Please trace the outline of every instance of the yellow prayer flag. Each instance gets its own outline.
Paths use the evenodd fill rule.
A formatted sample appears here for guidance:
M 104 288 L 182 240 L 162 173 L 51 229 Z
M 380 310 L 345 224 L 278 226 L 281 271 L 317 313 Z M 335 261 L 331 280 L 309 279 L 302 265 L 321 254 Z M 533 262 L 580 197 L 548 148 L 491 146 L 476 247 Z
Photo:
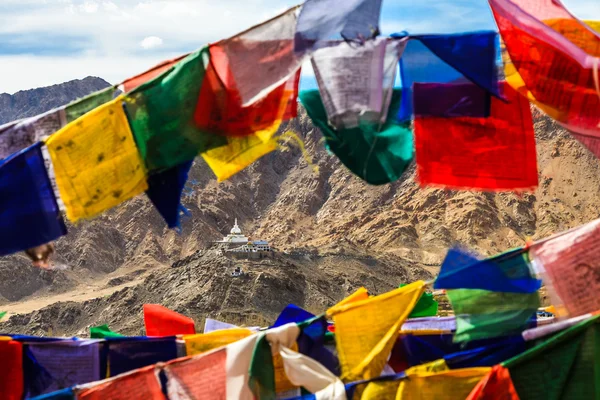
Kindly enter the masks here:
M 67 125 L 46 140 L 46 144 L 51 157 L 55 172 L 57 185 L 67 210 L 67 216 L 73 223 L 83 218 L 90 218 L 123 202 L 145 191 L 148 187 L 144 167 L 121 104 L 123 100 L 122 96 L 97 108 Z
M 362 287 L 355 292 L 327 310 L 327 315 L 332 315 L 335 311 L 337 309 L 343 306 L 357 301 L 364 300 L 369 298 L 368 291 L 366 288 Z
M 335 339 L 342 372 L 342 379 L 347 382 L 378 377 L 382 371 L 393 346 L 399 334 L 400 328 L 412 310 L 425 289 L 425 284 L 422 280 L 378 296 L 333 307 L 331 313 L 335 326 Z
M 4 336 L 0 336 L 0 341 L 11 341 L 12 339 L 12 337 Z
M 201 354 L 220 347 L 225 346 L 252 335 L 254 332 L 247 329 L 237 328 L 233 329 L 230 329 L 215 331 L 205 334 L 184 335 L 183 340 L 184 338 L 186 349 L 186 354 L 189 356 Z
M 383 400 L 394 399 L 399 388 L 400 380 L 395 381 L 377 381 L 368 383 L 364 389 L 360 398 L 360 400 Z
M 219 182 L 221 182 L 228 179 L 248 166 L 258 159 L 278 148 L 277 140 L 271 136 L 279 127 L 280 121 L 270 136 L 262 132 L 248 136 L 240 137 L 227 137 L 228 144 L 224 146 L 218 147 L 201 154 L 203 158 L 217 177 Z
M 285 372 L 285 369 L 283 359 L 280 353 L 274 353 L 273 358 L 274 372 L 276 393 L 280 393 L 290 391 L 296 388 L 296 387 L 288 378 Z M 298 352 L 298 346 L 296 342 L 289 348 L 295 352 Z
M 419 366 L 411 368 L 406 371 L 407 378 L 402 380 L 399 385 L 396 400 L 423 400 L 427 399 L 464 400 L 481 379 L 485 377 L 491 370 L 491 367 L 470 368 L 451 370 L 444 370 L 440 372 L 428 371 L 426 366 Z

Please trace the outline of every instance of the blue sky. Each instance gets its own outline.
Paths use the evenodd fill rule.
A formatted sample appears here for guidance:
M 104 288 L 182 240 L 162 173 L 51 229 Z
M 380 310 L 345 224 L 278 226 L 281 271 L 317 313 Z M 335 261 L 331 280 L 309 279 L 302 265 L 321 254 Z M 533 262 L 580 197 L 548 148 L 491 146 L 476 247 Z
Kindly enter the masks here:
M 91 75 L 99 76 L 114 84 L 144 70 L 163 60 L 198 48 L 205 44 L 231 35 L 279 13 L 298 2 L 292 0 L 50 0 L 0 0 L 0 92 L 14 93 L 19 90 L 54 84 Z M 387 34 L 405 30 L 414 33 L 444 33 L 495 28 L 486 0 L 384 0 L 381 22 L 382 33 Z M 599 0 L 563 0 L 569 9 L 580 18 L 600 20 Z M 304 73 L 310 78 L 311 72 L 308 67 Z

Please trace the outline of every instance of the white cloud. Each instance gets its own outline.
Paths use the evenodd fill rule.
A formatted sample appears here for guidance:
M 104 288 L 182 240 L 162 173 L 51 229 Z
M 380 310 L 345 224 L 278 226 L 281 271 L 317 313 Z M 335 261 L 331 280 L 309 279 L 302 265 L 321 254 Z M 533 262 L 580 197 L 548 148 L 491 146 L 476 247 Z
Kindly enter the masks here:
M 163 40 L 159 37 L 155 36 L 150 36 L 145 38 L 140 42 L 140 46 L 145 49 L 147 50 L 159 47 L 163 44 Z
M 99 7 L 98 3 L 95 1 L 85 1 L 80 7 L 81 11 L 92 14 L 97 12 Z

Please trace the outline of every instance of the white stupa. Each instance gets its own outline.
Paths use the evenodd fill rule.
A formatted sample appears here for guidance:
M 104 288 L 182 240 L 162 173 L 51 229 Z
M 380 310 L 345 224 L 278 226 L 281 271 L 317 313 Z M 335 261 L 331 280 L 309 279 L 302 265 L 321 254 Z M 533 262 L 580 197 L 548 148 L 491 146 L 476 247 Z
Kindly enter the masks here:
M 220 242 L 223 243 L 227 243 L 244 245 L 248 243 L 249 241 L 248 237 L 244 236 L 241 231 L 241 230 L 238 225 L 237 219 L 236 217 L 234 227 L 231 229 L 230 234 L 223 238 L 224 239 Z

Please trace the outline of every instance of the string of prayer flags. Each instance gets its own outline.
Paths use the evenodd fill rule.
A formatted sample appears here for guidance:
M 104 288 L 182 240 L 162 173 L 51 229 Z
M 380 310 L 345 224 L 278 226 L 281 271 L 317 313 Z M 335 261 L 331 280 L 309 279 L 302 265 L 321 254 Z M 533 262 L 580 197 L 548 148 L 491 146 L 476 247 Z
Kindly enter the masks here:
M 498 76 L 496 62 L 498 48 L 497 41 L 497 33 L 490 31 L 475 32 L 445 35 L 423 35 L 411 36 L 400 60 L 400 72 L 403 94 L 402 103 L 397 115 L 398 121 L 403 122 L 409 121 L 414 114 L 413 105 L 413 84 L 420 83 L 463 83 L 467 80 L 478 86 L 487 92 L 499 97 L 502 91 L 498 84 Z M 391 35 L 396 38 L 402 38 L 408 36 L 404 33 Z M 481 118 L 486 115 L 476 115 Z M 479 62 L 473 63 L 474 58 Z
M 247 337 L 253 334 L 254 332 L 248 329 L 242 328 L 235 328 L 209 332 L 209 333 L 189 335 L 185 335 L 184 338 L 186 349 L 186 355 L 191 356 L 201 354 L 230 344 Z
M 600 346 L 598 339 L 600 332 L 599 318 L 597 316 L 578 324 L 543 341 L 536 346 L 517 356 L 505 362 L 503 366 L 508 369 L 514 385 L 520 399 L 534 400 L 551 399 L 595 399 L 600 395 Z
M 62 128 L 67 122 L 64 108 L 59 108 L 34 117 L 8 123 L 0 127 L 0 160 L 8 157 L 13 154 L 31 146 L 45 137 L 54 133 Z
M 138 337 L 124 337 L 120 338 L 106 338 L 108 345 L 108 352 L 107 361 L 109 368 L 109 376 L 113 377 L 120 374 L 161 362 L 167 362 L 172 360 L 178 358 L 178 353 L 176 339 L 175 337 L 154 338 Z
M 326 141 L 326 147 L 338 157 L 342 163 L 356 175 L 371 184 L 380 185 L 395 181 L 401 176 L 413 159 L 413 136 L 409 124 L 398 124 L 393 116 L 399 107 L 402 96 L 399 90 L 393 90 L 387 122 L 381 127 L 377 124 L 370 124 L 347 130 L 336 130 L 328 124 L 327 115 L 318 90 L 300 92 L 300 99 L 313 123 L 320 129 Z
M 449 250 L 443 262 L 439 273 L 434 283 L 434 289 L 478 289 L 501 292 L 526 293 L 533 293 L 540 289 L 542 282 L 533 276 L 527 259 L 527 255 L 524 249 L 514 249 L 484 260 L 480 260 L 475 256 L 458 248 L 454 248 Z
M 598 263 L 600 252 L 597 245 L 600 238 L 600 220 L 595 220 L 587 224 L 537 243 L 532 246 L 531 252 L 537 264 L 542 266 L 543 271 L 541 272 L 554 304 L 565 308 L 569 316 L 573 317 L 600 310 L 600 299 L 597 294 L 600 289 L 600 267 Z
M 479 382 L 484 377 L 490 372 L 491 368 L 487 367 L 459 369 L 455 370 L 447 370 L 438 372 L 422 371 L 420 367 L 414 367 L 406 371 L 407 379 L 403 379 L 400 383 L 396 397 L 397 400 L 424 400 L 433 399 L 464 400 Z
M 65 204 L 69 220 L 75 222 L 83 218 L 91 218 L 141 193 L 147 189 L 145 170 L 122 107 L 123 98 L 120 97 L 91 111 L 81 118 L 69 124 L 46 140 L 46 144 L 52 160 L 61 197 Z
M 100 380 L 103 376 L 101 369 L 100 356 L 100 342 L 96 340 L 66 340 L 43 343 L 26 343 L 24 350 L 24 367 L 25 397 L 32 397 L 50 393 L 77 385 Z
M 296 27 L 294 46 L 295 51 L 301 53 L 319 47 L 320 43 L 340 36 L 347 41 L 358 41 L 362 43 L 379 35 L 379 24 L 382 0 L 351 0 L 340 2 L 333 0 L 307 0 L 302 6 Z
M 418 180 L 421 186 L 431 186 L 484 190 L 531 190 L 537 186 L 538 180 L 535 141 L 532 117 L 528 101 L 507 85 L 503 84 L 503 91 L 508 103 L 493 97 L 491 101 L 490 118 L 474 118 L 470 117 L 448 118 L 416 117 L 414 122 Z M 443 130 L 445 135 L 438 134 Z
M 190 318 L 168 309 L 169 308 L 154 304 L 144 304 L 144 323 L 147 336 L 153 336 L 155 337 L 196 334 L 194 321 Z
M 2 393 L 2 398 L 6 400 L 21 400 L 24 392 L 23 365 L 23 356 L 22 345 L 20 342 L 14 341 L 9 337 L 0 337 L 0 358 L 3 362 L 0 362 L 0 393 Z
M 148 366 L 148 367 L 136 370 L 124 376 L 104 381 L 84 389 L 77 395 L 77 400 L 104 400 L 108 399 L 115 400 L 131 400 L 135 399 L 154 400 L 165 400 L 158 376 L 158 372 L 154 366 Z
M 466 399 L 467 400 L 520 400 L 512 381 L 509 370 L 500 365 L 495 365 L 491 370 L 474 388 Z
M 597 45 L 600 37 L 584 24 L 569 15 L 565 9 L 560 19 L 570 18 L 569 24 L 577 29 L 571 32 L 552 28 L 560 28 L 553 22 L 545 24 L 539 20 L 549 15 L 557 16 L 556 10 L 563 5 L 557 3 L 550 7 L 542 7 L 539 1 L 488 0 L 509 56 L 505 71 L 507 81 L 517 90 L 557 121 L 576 133 L 589 136 L 598 137 L 600 130 L 600 98 L 596 81 L 599 52 Z M 575 42 L 581 41 L 593 45 L 580 47 Z M 545 9 L 554 11 L 541 11 Z
M 107 324 L 99 326 L 90 328 L 90 337 L 93 339 L 116 338 L 123 337 L 125 336 L 118 333 L 113 331 L 106 325 Z
M 294 37 L 296 29 L 297 15 L 297 6 L 269 20 L 251 28 L 228 39 L 223 40 L 213 45 L 219 47 L 227 58 L 227 62 L 231 76 L 220 76 L 228 91 L 239 94 L 242 106 L 250 105 L 261 99 L 296 73 L 302 65 L 303 57 L 295 54 L 294 49 Z M 221 72 L 217 68 L 217 73 Z
M 194 115 L 205 74 L 204 59 L 209 57 L 208 48 L 204 48 L 191 54 L 163 74 L 139 86 L 127 95 L 125 105 L 133 133 L 139 150 L 147 168 L 150 173 L 166 170 L 192 160 L 200 153 L 225 144 L 226 138 L 208 133 L 197 126 L 194 120 Z
M 0 255 L 6 255 L 45 244 L 57 239 L 67 233 L 66 227 L 59 211 L 58 205 L 47 173 L 41 151 L 41 144 L 39 143 L 0 161 Z
M 150 81 L 166 72 L 176 65 L 179 62 L 188 56 L 190 54 L 186 54 L 176 58 L 165 61 L 157 65 L 146 71 L 131 78 L 127 79 L 119 86 L 123 92 L 128 93 L 145 83 Z
M 342 371 L 342 379 L 349 382 L 354 380 L 375 378 L 381 374 L 404 321 L 408 316 L 424 291 L 424 281 L 418 281 L 411 284 L 382 295 L 367 299 L 332 307 L 328 312 L 328 316 L 332 318 L 336 327 L 335 341 Z
M 333 43 L 314 52 L 311 59 L 323 104 L 326 110 L 329 124 L 338 130 L 358 127 L 361 123 L 384 124 L 386 120 L 398 63 L 407 40 L 391 40 L 387 38 L 378 38 L 358 46 L 342 41 Z
M 116 92 L 116 87 L 112 86 L 93 93 L 83 98 L 74 101 L 66 106 L 64 111 L 66 118 L 66 122 L 70 123 L 96 108 L 113 100 Z
M 181 198 L 193 161 L 189 161 L 170 169 L 150 175 L 147 179 L 148 187 L 146 194 L 167 224 L 171 229 L 180 227 L 180 218 L 183 208 L 181 204 Z
M 297 99 L 300 70 L 263 97 L 251 105 L 243 106 L 238 92 L 228 90 L 228 86 L 235 86 L 230 82 L 233 79 L 227 56 L 221 47 L 214 45 L 209 47 L 210 57 L 201 89 L 198 102 L 194 116 L 197 126 L 213 134 L 238 137 L 251 135 L 258 131 L 267 130 L 276 131 L 282 121 L 295 118 L 297 114 Z M 220 80 L 224 77 L 225 81 Z

